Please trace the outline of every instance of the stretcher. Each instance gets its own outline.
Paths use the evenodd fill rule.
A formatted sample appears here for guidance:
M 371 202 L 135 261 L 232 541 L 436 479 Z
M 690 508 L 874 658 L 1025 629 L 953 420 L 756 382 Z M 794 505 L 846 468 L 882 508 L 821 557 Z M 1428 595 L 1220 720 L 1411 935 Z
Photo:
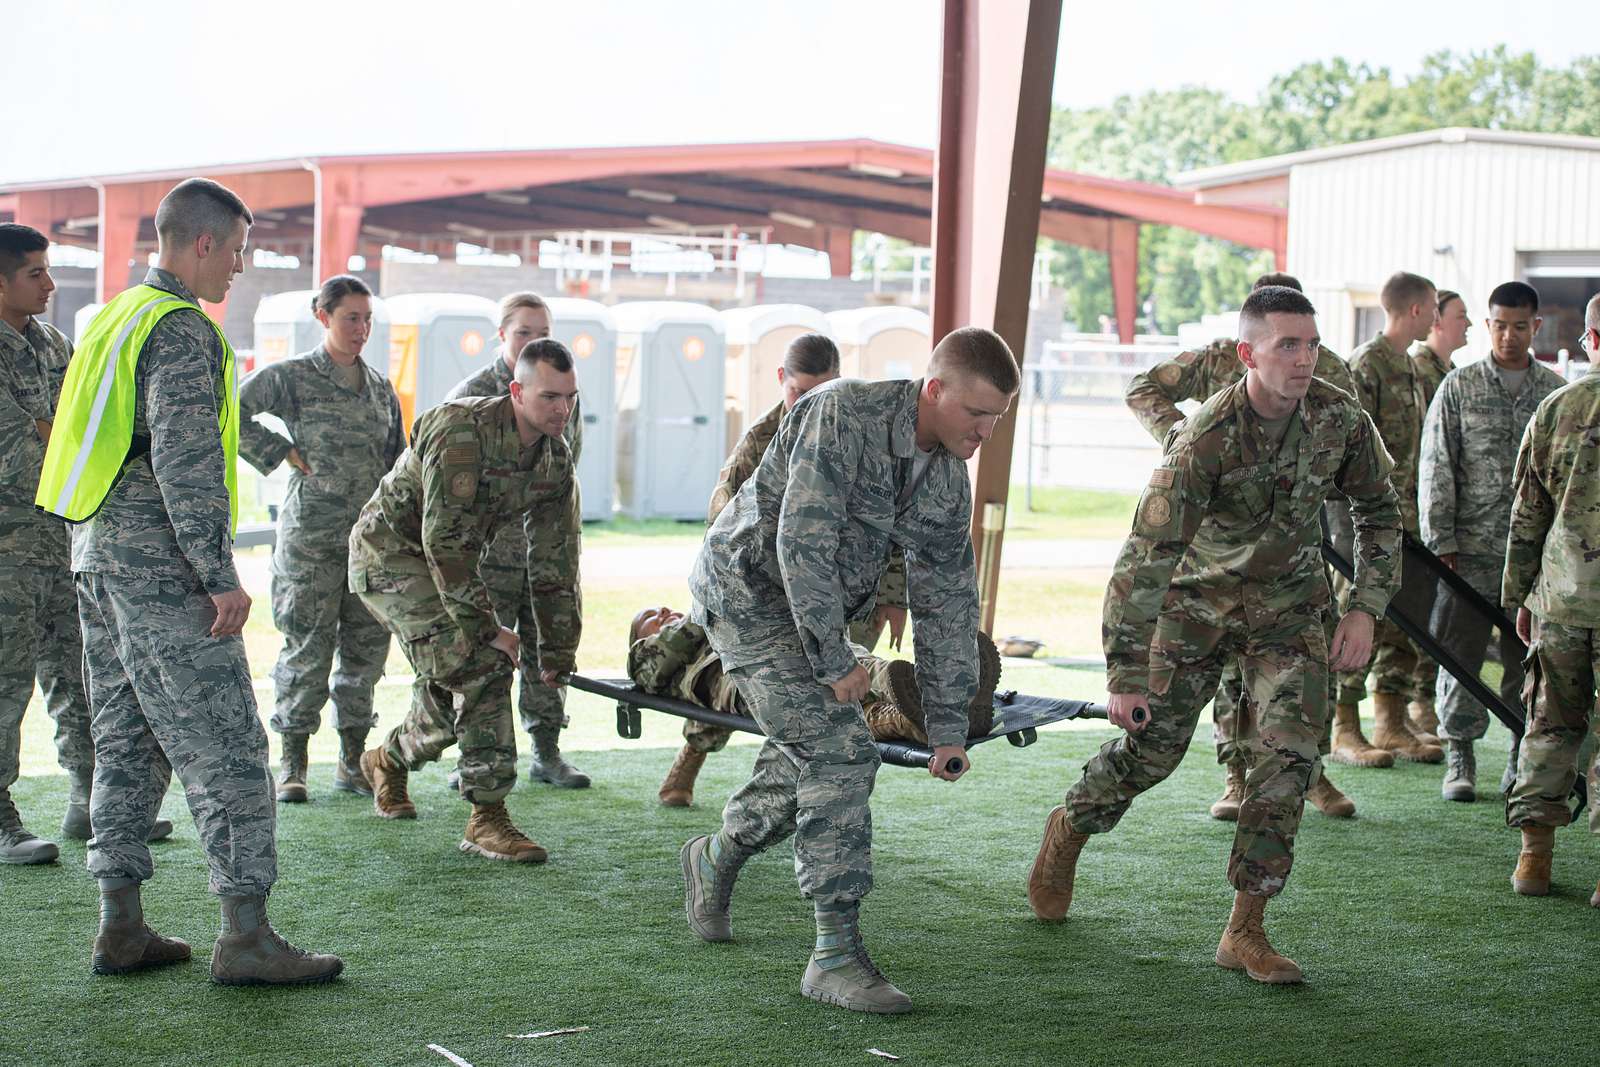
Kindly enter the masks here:
M 595 679 L 576 674 L 565 674 L 560 678 L 564 685 L 616 701 L 618 735 L 628 740 L 641 737 L 640 708 L 644 708 L 739 731 L 760 735 L 764 732 L 752 718 L 717 711 L 693 703 L 643 691 L 629 679 Z M 1106 719 L 1106 707 L 1091 702 L 1026 695 L 1011 691 L 997 691 L 994 696 L 994 722 L 988 733 L 966 739 L 968 747 L 1003 738 L 1015 747 L 1026 747 L 1036 742 L 1039 727 L 1076 719 Z M 926 769 L 934 756 L 931 748 L 904 741 L 878 741 L 877 746 L 884 764 Z

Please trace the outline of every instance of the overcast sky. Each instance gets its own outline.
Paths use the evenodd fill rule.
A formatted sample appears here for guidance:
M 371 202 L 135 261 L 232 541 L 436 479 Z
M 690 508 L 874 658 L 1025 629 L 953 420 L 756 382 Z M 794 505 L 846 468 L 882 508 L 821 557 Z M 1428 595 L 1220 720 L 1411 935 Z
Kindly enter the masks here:
M 360 0 L 169 0 L 140 6 L 121 0 L 16 0 L 5 5 L 0 51 L 8 91 L 0 113 L 0 182 L 318 154 L 865 137 L 927 145 L 935 139 L 940 3 L 935 0 L 456 0 L 415 3 Z M 1589 0 L 1461 0 L 1449 5 L 1370 0 L 1298 3 L 1067 0 L 1053 97 L 1069 107 L 1102 104 L 1120 94 L 1199 83 L 1251 100 L 1271 77 L 1305 61 L 1339 55 L 1409 73 L 1435 48 L 1484 49 L 1501 42 L 1557 65 L 1600 48 L 1600 4 Z

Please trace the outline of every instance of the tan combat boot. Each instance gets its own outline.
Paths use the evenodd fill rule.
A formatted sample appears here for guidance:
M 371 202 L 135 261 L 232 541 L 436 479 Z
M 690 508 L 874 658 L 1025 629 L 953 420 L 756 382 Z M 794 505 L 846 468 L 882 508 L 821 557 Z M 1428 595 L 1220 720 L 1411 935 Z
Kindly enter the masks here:
M 740 870 L 750 854 L 723 844 L 720 835 L 702 835 L 689 840 L 680 851 L 680 863 L 685 881 L 685 909 L 687 922 L 696 935 L 708 942 L 724 942 L 733 940 L 730 911 L 732 888 Z
M 360 728 L 350 728 L 339 731 L 340 743 L 340 753 L 334 770 L 333 783 L 335 789 L 363 796 L 373 796 L 373 788 L 361 769 L 360 762 L 368 731 Z
M 474 853 L 490 859 L 537 864 L 544 863 L 548 858 L 547 851 L 515 826 L 503 801 L 484 804 L 474 804 L 459 849 L 464 852 Z
M 375 812 L 386 819 L 417 819 L 417 812 L 407 793 L 408 771 L 389 756 L 384 748 L 380 747 L 363 753 L 359 762 L 361 771 L 373 788 L 374 806 Z
M 264 896 L 222 896 L 222 929 L 215 943 L 211 966 L 211 981 L 224 985 L 302 985 L 329 982 L 343 971 L 343 962 L 337 955 L 309 953 L 294 946 L 275 931 L 267 920 Z
M 859 904 L 854 904 L 839 910 L 816 910 L 817 938 L 814 950 L 802 979 L 802 992 L 805 997 L 851 1010 L 879 1014 L 897 1014 L 909 1012 L 912 1007 L 910 997 L 890 983 L 871 959 L 862 941 L 859 928 Z
M 1474 747 L 1472 740 L 1446 739 L 1444 743 L 1447 757 L 1447 771 L 1441 787 L 1441 794 L 1444 799 L 1459 802 L 1474 802 L 1476 798 L 1476 765 Z
M 1440 746 L 1423 742 L 1407 728 L 1404 698 L 1398 694 L 1378 693 L 1374 695 L 1375 720 L 1374 746 L 1388 751 L 1398 758 L 1423 763 L 1436 764 L 1444 762 L 1444 753 Z
M 1066 809 L 1063 805 L 1052 809 L 1047 818 L 1045 832 L 1028 880 L 1027 893 L 1030 906 L 1037 918 L 1045 922 L 1055 923 L 1065 919 L 1072 899 L 1076 865 L 1082 848 L 1090 836 L 1074 830 L 1067 818 Z
M 308 760 L 308 734 L 281 734 L 281 767 L 277 782 L 276 798 L 279 802 L 292 803 L 304 803 L 308 798 L 306 783 Z
M 694 786 L 707 754 L 686 743 L 676 756 L 672 765 L 658 792 L 659 801 L 663 806 L 676 807 L 687 807 L 692 805 Z
M 128 879 L 101 879 L 101 919 L 92 950 L 92 973 L 99 975 L 117 975 L 187 961 L 192 955 L 190 945 L 179 939 L 162 937 L 144 923 L 139 883 Z
M 1337 818 L 1350 818 L 1356 814 L 1356 804 L 1332 783 L 1324 770 L 1306 794 L 1306 799 L 1326 816 Z
M 1430 697 L 1425 699 L 1420 698 L 1409 702 L 1407 710 L 1407 724 L 1413 733 L 1426 743 L 1439 744 L 1440 739 L 1438 735 L 1439 723 L 1436 712 L 1434 699 Z
M 1243 760 L 1235 759 L 1226 764 L 1226 781 L 1224 794 L 1210 807 L 1210 817 L 1222 821 L 1237 821 L 1244 797 L 1247 769 Z
M 915 673 L 915 665 L 912 661 L 896 660 L 887 665 L 888 692 L 885 700 L 876 703 L 874 707 L 890 709 L 880 716 L 880 722 L 875 725 L 869 713 L 868 724 L 876 740 L 904 739 L 925 745 L 929 743 L 924 728 L 925 720 Z M 880 736 L 879 728 L 889 732 Z
M 1514 891 L 1520 895 L 1545 896 L 1550 892 L 1554 837 L 1554 827 L 1538 826 L 1523 826 L 1522 831 L 1522 847 L 1512 881 Z
M 1264 930 L 1264 913 L 1267 897 L 1237 892 L 1227 927 L 1216 952 L 1217 965 L 1233 970 L 1243 970 L 1252 980 L 1270 984 L 1290 984 L 1303 982 L 1303 973 L 1296 962 L 1279 954 L 1269 942 Z
M 873 739 L 877 741 L 903 741 L 925 746 L 930 742 L 921 724 L 906 714 L 891 696 L 882 699 L 872 700 L 863 705 L 864 716 Z M 890 668 L 901 667 L 911 668 L 911 664 L 904 661 L 896 661 Z
M 1358 705 L 1341 703 L 1336 706 L 1332 746 L 1329 757 L 1332 761 L 1355 766 L 1374 768 L 1388 768 L 1394 765 L 1394 755 L 1370 744 L 1362 733 Z

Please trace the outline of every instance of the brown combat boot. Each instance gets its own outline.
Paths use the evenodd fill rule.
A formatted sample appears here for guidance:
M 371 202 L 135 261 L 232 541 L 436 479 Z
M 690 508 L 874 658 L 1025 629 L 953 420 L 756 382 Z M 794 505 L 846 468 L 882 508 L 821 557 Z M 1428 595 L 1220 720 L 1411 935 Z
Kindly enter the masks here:
M 672 765 L 658 792 L 659 801 L 663 806 L 676 807 L 687 807 L 692 805 L 694 786 L 707 754 L 686 743 L 676 756 Z
M 1512 880 L 1514 891 L 1520 895 L 1546 896 L 1550 890 L 1555 828 L 1543 826 L 1523 826 L 1522 831 L 1522 848 Z
M 1407 728 L 1404 698 L 1398 694 L 1378 693 L 1374 695 L 1375 721 L 1374 744 L 1377 748 L 1389 751 L 1397 758 L 1422 763 L 1436 764 L 1444 762 L 1444 754 L 1440 745 L 1424 743 Z
M 1264 911 L 1267 901 L 1266 897 L 1237 892 L 1229 920 L 1216 952 L 1217 965 L 1233 970 L 1243 970 L 1252 980 L 1270 984 L 1290 984 L 1303 982 L 1303 973 L 1296 962 L 1279 954 L 1269 942 L 1264 930 Z
M 1417 699 L 1410 702 L 1407 709 L 1407 724 L 1413 733 L 1426 743 L 1439 745 L 1440 739 L 1438 735 L 1439 723 L 1436 712 L 1434 699 L 1430 697 L 1426 699 Z
M 1247 769 L 1245 763 L 1238 758 L 1226 764 L 1226 781 L 1224 794 L 1210 807 L 1210 817 L 1222 821 L 1237 821 L 1244 796 Z
M 306 783 L 308 760 L 308 734 L 281 734 L 281 767 L 277 782 L 276 800 L 280 802 L 291 803 L 304 803 L 308 798 Z
M 389 756 L 384 748 L 378 747 L 363 753 L 359 760 L 360 770 L 373 788 L 374 808 L 377 814 L 388 819 L 417 819 L 417 812 L 407 793 L 408 771 Z
M 1355 766 L 1374 768 L 1388 768 L 1394 765 L 1394 755 L 1370 744 L 1362 733 L 1358 705 L 1341 703 L 1336 706 L 1332 748 L 1329 757 L 1332 761 Z
M 101 884 L 101 920 L 92 951 L 92 973 L 99 975 L 118 975 L 188 961 L 192 955 L 190 946 L 181 939 L 163 937 L 144 923 L 139 883 L 121 879 L 102 879 Z
M 343 971 L 343 961 L 337 955 L 309 953 L 296 947 L 276 932 L 267 920 L 264 896 L 222 896 L 222 928 L 215 943 L 211 965 L 211 980 L 218 984 L 234 986 L 255 985 L 302 985 L 329 982 Z
M 877 741 L 902 741 L 927 746 L 929 742 L 924 729 L 920 723 L 904 713 L 901 707 L 890 697 L 867 702 L 863 706 L 864 716 L 873 739 Z M 890 667 L 911 667 L 910 662 L 898 661 Z
M 915 675 L 915 665 L 912 661 L 898 660 L 889 663 L 886 669 L 889 690 L 885 703 L 894 711 L 893 724 L 887 721 L 883 724 L 885 728 L 899 728 L 902 732 L 894 736 L 903 737 L 924 745 L 928 743 L 924 727 L 925 719 Z M 869 717 L 869 729 L 873 726 Z M 879 736 L 874 730 L 874 738 Z
M 340 743 L 340 753 L 334 770 L 333 783 L 335 789 L 363 796 L 373 796 L 373 788 L 360 767 L 360 762 L 368 731 L 360 728 L 350 728 L 339 731 Z
M 1324 770 L 1318 777 L 1317 782 L 1311 786 L 1306 795 L 1306 799 L 1326 816 L 1337 818 L 1352 818 L 1356 813 L 1356 804 L 1331 782 Z
M 549 855 L 544 848 L 521 832 L 513 823 L 503 800 L 487 804 L 474 804 L 459 849 L 464 852 L 474 853 L 490 859 L 539 864 L 547 861 Z
M 1027 893 L 1030 906 L 1039 921 L 1054 923 L 1064 921 L 1072 899 L 1076 865 L 1081 851 L 1089 836 L 1074 830 L 1069 821 L 1063 804 L 1051 810 L 1047 818 L 1044 836 L 1028 880 Z
M 979 683 L 972 703 L 969 707 L 969 738 L 987 735 L 992 730 L 994 715 L 993 699 L 1002 671 L 1002 664 L 999 652 L 991 636 L 979 630 L 977 642 L 979 662 Z

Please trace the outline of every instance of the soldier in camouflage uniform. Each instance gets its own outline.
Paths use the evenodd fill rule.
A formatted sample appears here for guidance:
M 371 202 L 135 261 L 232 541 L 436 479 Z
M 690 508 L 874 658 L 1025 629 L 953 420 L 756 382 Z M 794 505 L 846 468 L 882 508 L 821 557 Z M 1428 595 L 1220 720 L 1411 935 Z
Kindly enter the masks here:
M 340 753 L 333 780 L 335 788 L 370 796 L 371 789 L 358 768 L 367 735 L 376 722 L 372 693 L 382 675 L 389 645 L 388 633 L 347 586 L 349 532 L 361 507 L 405 446 L 399 401 L 391 384 L 360 358 L 372 321 L 370 289 L 358 278 L 342 274 L 325 281 L 312 305 L 327 332 L 323 344 L 309 353 L 264 367 L 241 382 L 240 456 L 266 475 L 286 460 L 292 469 L 272 559 L 272 614 L 285 643 L 273 672 L 277 704 L 270 725 L 283 736 L 283 756 L 276 797 L 283 802 L 305 802 L 309 736 L 320 727 L 321 710 L 331 697 Z M 264 413 L 282 420 L 290 436 L 285 438 L 254 419 Z
M 1400 546 L 1398 504 L 1388 478 L 1391 465 L 1372 424 L 1349 395 L 1313 377 L 1317 337 L 1313 309 L 1301 292 L 1269 285 L 1251 293 L 1241 311 L 1241 357 L 1250 369 L 1245 379 L 1212 397 L 1176 431 L 1146 490 L 1106 594 L 1104 621 L 1110 719 L 1129 733 L 1104 745 L 1051 816 L 1027 886 L 1030 904 L 1040 920 L 1061 921 L 1069 908 L 1078 856 L 1089 835 L 1112 830 L 1136 797 L 1176 769 L 1226 661 L 1239 660 L 1255 722 L 1253 759 L 1228 870 L 1236 902 L 1216 957 L 1219 964 L 1268 982 L 1299 982 L 1300 968 L 1271 948 L 1263 929 L 1264 902 L 1286 885 L 1304 795 L 1320 771 L 1319 750 L 1327 720 L 1327 670 L 1360 662 L 1369 652 L 1372 628 L 1392 592 Z M 1320 508 L 1335 490 L 1349 499 L 1356 522 L 1355 593 L 1329 644 L 1322 624 L 1331 599 L 1321 556 Z
M 644 691 L 703 705 L 723 713 L 750 717 L 748 709 L 702 629 L 679 612 L 665 606 L 641 610 L 630 625 L 628 675 Z M 869 674 L 870 688 L 862 703 L 867 724 L 875 740 L 929 744 L 913 664 L 903 660 L 887 660 L 873 655 L 855 642 L 850 644 L 857 661 Z M 988 635 L 980 635 L 978 646 L 980 661 L 978 690 L 968 709 L 968 738 L 987 734 L 993 722 L 993 697 L 1000 673 L 1000 655 Z M 684 807 L 692 804 L 694 783 L 705 754 L 722 749 L 733 732 L 726 728 L 690 734 L 689 750 L 698 754 L 685 775 L 665 782 L 659 795 L 663 806 Z M 701 750 L 695 744 L 712 745 Z
M 1451 371 L 1437 392 L 1424 424 L 1419 473 L 1420 526 L 1423 543 L 1489 601 L 1497 604 L 1510 519 L 1513 469 L 1519 443 L 1533 413 L 1547 395 L 1567 384 L 1561 376 L 1530 358 L 1528 346 L 1537 327 L 1537 293 L 1517 281 L 1498 287 L 1490 297 L 1491 358 Z M 1488 712 L 1449 672 L 1438 672 L 1437 704 L 1448 765 L 1441 789 L 1445 799 L 1468 802 L 1476 799 L 1474 742 L 1487 732 Z M 1492 624 L 1448 592 L 1436 600 L 1430 624 L 1432 635 L 1476 675 L 1482 666 Z M 1508 706 L 1520 709 L 1523 678 L 1520 646 L 1511 633 L 1500 634 L 1501 697 Z
M 1177 405 L 1184 401 L 1202 402 L 1244 377 L 1245 369 L 1238 356 L 1238 339 L 1220 338 L 1196 352 L 1185 352 L 1133 377 L 1124 396 L 1128 407 L 1157 441 L 1164 442 L 1169 432 L 1185 418 Z M 1227 769 L 1225 792 L 1210 808 L 1211 817 L 1228 821 L 1237 820 L 1249 764 L 1246 738 L 1241 738 L 1238 726 L 1243 708 L 1243 684 L 1238 663 L 1226 664 L 1212 710 L 1218 762 Z M 1307 796 L 1320 811 L 1339 817 L 1354 816 L 1356 806 L 1323 774 Z M 1353 395 L 1354 382 L 1344 361 L 1323 345 L 1318 351 L 1314 375 Z M 1291 275 L 1275 272 L 1263 275 L 1253 283 L 1252 290 L 1268 285 L 1281 285 L 1301 292 L 1301 283 Z
M 1017 392 L 1021 374 L 1003 340 L 986 330 L 967 328 L 952 332 L 936 346 L 924 381 L 833 381 L 815 388 L 795 405 L 756 470 L 708 532 L 690 579 L 694 616 L 766 737 L 750 781 L 728 801 L 718 833 L 691 839 L 681 851 L 689 926 L 708 942 L 731 939 L 729 905 L 734 879 L 745 860 L 793 834 L 799 888 L 814 904 L 818 939 L 801 984 L 803 995 L 854 1010 L 889 1013 L 909 1011 L 911 1002 L 873 966 L 859 933 L 859 905 L 872 886 L 870 796 L 880 760 L 860 707 L 871 681 L 847 642 L 847 625 L 872 613 L 891 541 L 905 549 L 918 681 L 935 776 L 955 781 L 965 769 L 966 710 L 978 686 L 976 572 L 970 535 L 971 491 L 964 463 L 987 438 Z
M 533 778 L 564 788 L 587 788 L 591 779 L 567 761 L 559 749 L 559 733 L 566 724 L 564 687 L 554 689 L 528 680 L 537 677 L 539 653 L 543 643 L 528 587 L 526 543 L 515 524 L 502 528 L 485 548 L 478 568 L 500 619 L 507 621 L 520 637 L 520 681 L 517 689 L 521 722 L 535 745 L 529 772 Z M 500 348 L 486 366 L 455 385 L 446 396 L 446 400 L 507 395 L 518 353 L 530 342 L 551 336 L 551 315 L 547 303 L 536 293 L 524 291 L 511 294 L 501 300 Z M 583 419 L 579 397 L 563 434 L 575 466 L 581 456 Z M 459 783 L 459 774 L 452 774 L 452 787 Z M 552 635 L 558 646 L 566 639 Z
M 438 759 L 451 743 L 460 743 L 459 791 L 473 809 L 460 848 L 493 859 L 543 863 L 548 853 L 513 825 L 503 803 L 515 780 L 515 744 L 510 705 L 511 678 L 520 664 L 517 634 L 501 624 L 478 568 L 484 547 L 508 525 L 522 531 L 532 597 L 541 636 L 537 681 L 554 688 L 560 673 L 572 671 L 581 628 L 579 573 L 581 522 L 574 466 L 562 434 L 578 390 L 571 354 L 559 342 L 543 338 L 523 348 L 508 396 L 445 402 L 418 417 L 407 449 L 363 509 L 350 538 L 349 584 L 398 639 L 417 676 L 410 713 L 379 746 L 362 755 L 362 767 L 373 787 L 375 811 L 386 818 L 416 818 L 406 790 L 407 773 Z
M 1600 543 L 1600 375 L 1590 375 L 1548 396 L 1538 408 L 1523 436 L 1514 472 L 1514 496 L 1500 602 L 1507 612 L 1515 612 L 1519 635 L 1531 644 L 1525 693 L 1528 716 L 1516 781 L 1507 801 L 1507 824 L 1521 828 L 1522 848 L 1513 878 L 1514 891 L 1530 896 L 1549 893 L 1555 829 L 1570 822 L 1568 799 L 1577 771 L 1578 756 L 1594 712 L 1597 673 L 1600 669 L 1600 567 L 1591 546 Z M 1587 304 L 1582 342 L 1592 361 L 1600 360 L 1600 298 L 1597 294 Z M 1591 796 L 1589 831 L 1600 834 L 1600 813 Z M 1599 885 L 1589 903 L 1600 908 Z
M 116 974 L 189 959 L 189 945 L 154 933 L 143 921 L 139 885 L 154 873 L 147 838 L 173 771 L 181 781 L 207 858 L 211 890 L 221 898 L 222 930 L 213 949 L 211 977 L 221 984 L 300 984 L 330 980 L 343 970 L 339 957 L 301 952 L 273 931 L 266 914 L 266 897 L 276 879 L 275 815 L 265 733 L 258 718 L 241 631 L 252 603 L 240 584 L 232 554 L 232 507 L 218 417 L 238 402 L 222 337 L 196 304 L 196 296 L 220 303 L 242 266 L 251 215 L 235 194 L 212 181 L 195 178 L 179 184 L 161 201 L 155 220 L 161 250 L 144 283 L 191 305 L 160 317 L 137 354 L 132 421 L 135 446 L 94 517 L 73 529 L 72 544 L 95 748 L 88 869 L 100 880 L 101 922 L 93 953 L 95 973 Z M 58 434 L 47 453 L 46 470 L 72 458 L 70 439 Z M 94 391 L 77 390 L 73 406 L 93 404 Z M 64 390 L 56 421 L 73 418 Z M 90 358 L 81 348 L 73 365 Z
M 1387 316 L 1385 329 L 1356 350 L 1350 361 L 1358 400 L 1374 422 L 1395 465 L 1393 477 L 1406 533 L 1418 538 L 1417 471 L 1423 420 L 1428 402 L 1415 362 L 1405 354 L 1412 342 L 1426 338 L 1437 319 L 1437 294 L 1431 282 L 1417 275 L 1399 271 L 1385 283 L 1380 297 Z M 1417 695 L 1419 680 L 1430 685 L 1425 695 L 1432 700 L 1432 672 L 1426 657 L 1393 622 L 1380 617 L 1371 671 L 1375 675 L 1374 698 L 1375 732 L 1370 746 L 1360 731 L 1358 706 L 1366 696 L 1366 668 L 1340 675 L 1332 759 L 1359 765 L 1384 766 L 1372 751 L 1374 747 L 1400 759 L 1439 764 L 1444 758 L 1436 736 L 1422 730 L 1407 714 L 1407 703 Z M 1433 579 L 1414 569 L 1402 570 L 1397 602 L 1406 606 L 1415 618 L 1426 618 L 1434 600 Z

